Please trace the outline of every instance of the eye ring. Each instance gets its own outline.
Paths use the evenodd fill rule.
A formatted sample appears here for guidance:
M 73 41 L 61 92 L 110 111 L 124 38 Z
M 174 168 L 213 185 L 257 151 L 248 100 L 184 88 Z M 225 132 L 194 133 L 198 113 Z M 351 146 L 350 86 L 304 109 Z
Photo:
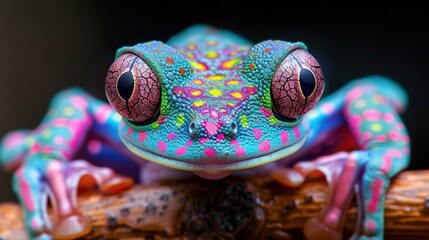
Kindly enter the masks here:
M 303 49 L 295 49 L 287 55 L 277 69 L 272 79 L 270 89 L 272 109 L 277 119 L 286 122 L 294 122 L 315 106 L 315 105 L 320 99 L 323 92 L 324 84 L 323 73 L 319 64 L 314 57 Z
M 135 125 L 147 125 L 154 122 L 158 118 L 160 113 L 161 93 L 161 85 L 158 77 L 145 61 L 138 56 L 132 53 L 125 53 L 116 59 L 110 67 L 106 77 L 105 86 L 105 90 L 108 101 L 117 112 L 131 123 Z

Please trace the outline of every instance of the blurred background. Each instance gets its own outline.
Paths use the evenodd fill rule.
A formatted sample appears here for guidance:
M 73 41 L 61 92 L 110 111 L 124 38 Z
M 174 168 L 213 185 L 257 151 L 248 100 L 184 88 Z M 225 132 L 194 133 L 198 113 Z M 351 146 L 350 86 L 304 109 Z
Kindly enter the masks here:
M 256 43 L 268 39 L 275 39 L 305 42 L 322 67 L 328 84 L 327 93 L 334 91 L 349 80 L 369 74 L 382 74 L 397 80 L 410 94 L 410 104 L 403 118 L 411 136 L 412 146 L 412 157 L 410 169 L 429 169 L 429 163 L 425 156 L 426 141 L 429 136 L 428 115 L 429 80 L 428 15 L 423 7 L 409 3 L 373 2 L 369 4 L 345 3 L 338 5 L 319 3 L 312 5 L 304 1 L 288 2 L 282 5 L 266 5 L 267 1 L 258 3 L 225 1 L 175 2 L 174 4 L 163 1 L 107 1 L 51 1 L 0 1 L 0 137 L 14 129 L 36 127 L 44 115 L 52 96 L 58 91 L 71 86 L 80 86 L 100 98 L 104 99 L 104 77 L 113 59 L 116 49 L 122 46 L 153 40 L 167 41 L 170 36 L 195 23 L 205 23 L 234 31 Z M 16 201 L 15 195 L 11 192 L 10 173 L 0 172 L 0 201 Z

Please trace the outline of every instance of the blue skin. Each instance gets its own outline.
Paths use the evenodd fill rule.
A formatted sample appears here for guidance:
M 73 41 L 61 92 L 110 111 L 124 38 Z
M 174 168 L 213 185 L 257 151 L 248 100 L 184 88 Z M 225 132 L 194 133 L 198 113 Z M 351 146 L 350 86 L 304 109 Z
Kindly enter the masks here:
M 353 239 L 379 239 L 383 237 L 383 199 L 391 178 L 409 165 L 409 137 L 399 115 L 406 107 L 407 97 L 403 89 L 386 77 L 373 75 L 352 81 L 337 92 L 320 100 L 324 82 L 321 68 L 304 44 L 281 41 L 265 41 L 255 45 L 232 32 L 196 25 L 173 37 L 167 43 L 149 42 L 119 49 L 106 78 L 106 95 L 113 108 L 77 88 L 68 89 L 57 94 L 52 101 L 49 112 L 34 131 L 20 130 L 9 133 L 3 139 L 0 151 L 0 161 L 7 170 L 14 171 L 14 187 L 25 212 L 27 229 L 31 237 L 36 239 L 62 238 L 83 236 L 91 230 L 91 225 L 75 204 L 74 193 L 79 185 L 98 184 L 104 193 L 117 193 L 132 186 L 132 180 L 115 172 L 136 178 L 138 166 L 143 169 L 142 179 L 177 178 L 185 172 L 192 172 L 207 179 L 220 179 L 236 171 L 249 174 L 272 172 L 273 177 L 288 186 L 298 186 L 309 175 L 316 171 L 324 173 L 331 187 L 329 202 L 319 216 L 308 221 L 303 232 L 310 239 L 340 239 L 345 213 L 356 186 L 360 213 Z M 45 216 L 48 191 L 56 206 L 54 210 L 58 220 L 52 224 Z M 91 175 L 94 181 L 79 181 L 82 175 Z M 132 71 L 132 78 L 123 77 L 126 71 Z M 134 99 L 139 99 L 140 103 L 132 104 Z M 175 170 L 167 171 L 160 165 Z

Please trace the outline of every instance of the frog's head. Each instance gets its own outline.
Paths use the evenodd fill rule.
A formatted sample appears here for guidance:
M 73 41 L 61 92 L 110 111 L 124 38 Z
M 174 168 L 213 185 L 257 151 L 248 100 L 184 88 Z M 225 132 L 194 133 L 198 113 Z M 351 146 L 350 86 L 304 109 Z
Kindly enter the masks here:
M 315 105 L 322 95 L 324 84 L 321 68 L 315 58 L 307 52 L 304 44 L 279 41 L 266 41 L 251 47 L 241 47 L 231 44 L 219 46 L 212 51 L 197 51 L 197 46 L 185 46 L 181 48 L 174 48 L 159 42 L 149 42 L 119 49 L 116 58 L 109 71 L 106 80 L 106 92 L 109 102 L 123 118 L 123 123 L 120 128 L 120 136 L 127 147 L 142 158 L 167 167 L 190 171 L 206 178 L 215 179 L 224 177 L 235 170 L 250 168 L 266 164 L 284 158 L 298 150 L 304 143 L 308 135 L 309 125 L 304 115 Z

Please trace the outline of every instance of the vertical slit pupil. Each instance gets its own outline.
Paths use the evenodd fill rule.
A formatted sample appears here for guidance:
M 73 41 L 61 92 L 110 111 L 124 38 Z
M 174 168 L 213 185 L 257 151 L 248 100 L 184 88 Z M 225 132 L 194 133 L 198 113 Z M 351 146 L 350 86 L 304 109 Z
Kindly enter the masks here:
M 305 97 L 309 97 L 313 92 L 315 88 L 315 80 L 314 76 L 310 70 L 303 68 L 301 68 L 299 77 L 301 89 Z
M 119 94 L 124 100 L 128 100 L 131 98 L 134 88 L 134 79 L 133 75 L 131 71 L 127 71 L 122 74 L 117 81 L 117 89 Z

